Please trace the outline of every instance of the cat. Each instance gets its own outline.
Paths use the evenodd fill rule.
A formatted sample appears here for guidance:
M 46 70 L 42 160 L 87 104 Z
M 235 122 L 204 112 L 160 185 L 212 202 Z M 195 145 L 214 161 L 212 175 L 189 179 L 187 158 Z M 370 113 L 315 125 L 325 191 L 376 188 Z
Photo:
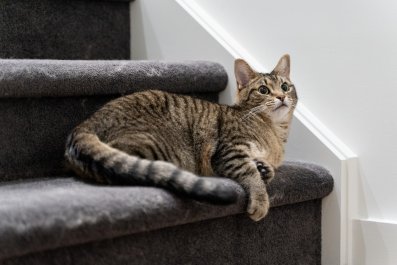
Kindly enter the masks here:
M 248 199 L 247 211 L 250 218 L 257 221 L 265 217 L 269 209 L 269 198 L 265 186 L 272 180 L 275 171 L 282 161 L 293 112 L 297 103 L 297 96 L 295 88 L 289 77 L 290 71 L 290 55 L 284 55 L 271 73 L 267 74 L 255 72 L 242 58 L 235 61 L 235 75 L 237 83 L 237 103 L 232 106 L 218 104 L 185 96 L 153 90 L 134 93 L 114 100 L 108 103 L 72 131 L 67 140 L 65 158 L 76 174 L 85 179 L 101 183 L 123 185 L 149 185 L 163 187 L 197 200 L 225 204 L 234 203 L 237 199 L 237 191 L 223 184 L 222 178 L 208 178 L 200 176 L 217 176 L 231 178 L 241 185 L 246 192 Z

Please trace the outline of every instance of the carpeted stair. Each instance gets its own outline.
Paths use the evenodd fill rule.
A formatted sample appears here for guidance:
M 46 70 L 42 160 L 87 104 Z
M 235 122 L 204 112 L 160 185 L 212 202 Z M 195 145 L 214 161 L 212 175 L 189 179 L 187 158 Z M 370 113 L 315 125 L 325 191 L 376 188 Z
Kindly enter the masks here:
M 76 38 L 82 38 L 80 42 L 66 45 L 43 55 L 44 50 L 55 37 L 51 27 L 44 35 L 32 32 L 31 42 L 38 46 L 31 49 L 21 46 L 29 35 L 23 35 L 25 28 L 33 20 L 40 21 L 40 13 L 28 18 L 26 23 L 12 15 L 23 14 L 24 6 L 35 6 L 31 1 L 12 1 L 4 0 L 0 5 L 0 59 L 0 82 L 0 171 L 0 264 L 213 264 L 321 264 L 321 198 L 332 191 L 333 181 L 327 170 L 315 165 L 288 161 L 278 170 L 275 178 L 269 187 L 272 209 L 263 221 L 254 224 L 245 214 L 246 197 L 240 186 L 228 179 L 224 183 L 233 187 L 240 193 L 238 203 L 228 206 L 214 206 L 179 197 L 163 189 L 146 187 L 116 187 L 87 184 L 76 179 L 64 169 L 62 160 L 66 136 L 71 129 L 105 103 L 118 96 L 146 89 L 158 89 L 195 96 L 217 102 L 219 92 L 226 87 L 227 76 L 222 66 L 216 63 L 200 61 L 188 62 L 160 62 L 154 61 L 100 60 L 129 58 L 122 51 L 128 43 L 120 44 L 120 49 L 107 53 L 106 49 L 87 57 L 86 49 L 92 41 L 94 47 L 101 47 L 102 39 L 83 38 L 96 30 L 88 28 L 87 32 Z M 128 8 L 128 1 L 70 1 L 40 0 L 36 9 L 57 11 L 60 19 L 67 19 L 59 9 L 83 6 L 81 12 L 89 14 L 101 6 L 103 12 L 115 12 L 116 16 L 128 14 L 119 7 Z M 9 28 L 4 28 L 4 23 L 11 25 L 9 19 L 21 22 L 21 38 Z M 102 27 L 98 34 L 122 34 L 118 32 L 110 33 L 111 28 Z M 121 27 L 123 22 L 106 17 Z M 74 54 L 67 48 L 72 47 L 82 53 Z M 74 19 L 77 24 L 84 20 L 82 16 Z M 49 37 L 38 44 L 40 36 Z M 42 23 L 51 23 L 51 15 L 48 21 L 42 18 Z M 9 15 L 6 23 L 3 14 Z M 129 25 L 122 32 L 129 32 Z M 65 31 L 71 28 L 65 23 Z M 48 59 L 74 59 L 70 60 L 52 60 Z M 30 59 L 13 59 L 9 58 L 34 58 Z

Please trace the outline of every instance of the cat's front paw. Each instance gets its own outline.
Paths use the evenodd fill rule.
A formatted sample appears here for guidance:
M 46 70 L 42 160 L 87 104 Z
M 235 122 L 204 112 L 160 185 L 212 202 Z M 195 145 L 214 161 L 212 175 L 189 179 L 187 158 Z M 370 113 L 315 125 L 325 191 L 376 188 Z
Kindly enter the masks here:
M 258 221 L 264 218 L 267 214 L 270 206 L 268 198 L 266 195 L 266 199 L 258 199 L 250 198 L 248 205 L 247 210 L 248 213 L 250 218 L 255 221 Z
M 275 174 L 274 173 L 274 169 L 273 171 L 272 167 L 261 161 L 255 161 L 257 169 L 259 172 L 264 182 L 267 184 L 273 179 Z

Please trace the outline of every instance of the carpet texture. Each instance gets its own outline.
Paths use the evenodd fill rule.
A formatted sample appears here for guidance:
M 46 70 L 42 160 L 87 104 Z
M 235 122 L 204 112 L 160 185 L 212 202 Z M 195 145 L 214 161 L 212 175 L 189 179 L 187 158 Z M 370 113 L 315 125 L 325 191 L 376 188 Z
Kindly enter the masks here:
M 0 0 L 0 58 L 71 59 L 130 59 L 130 27 L 129 4 L 126 0 L 122 2 L 116 1 L 48 0 L 33 1 L 28 0 Z
M 227 81 L 227 76 L 223 67 L 216 63 L 202 62 L 171 63 L 147 61 L 143 62 L 129 61 L 70 61 L 48 60 L 0 60 L 0 128 L 0 177 L 0 181 L 41 177 L 48 175 L 56 175 L 64 173 L 63 158 L 64 148 L 67 135 L 73 128 L 108 101 L 121 95 L 151 88 L 155 88 L 194 96 L 213 101 L 217 101 L 219 92 L 225 88 Z
M 225 88 L 228 80 L 227 75 L 223 67 L 219 64 L 211 62 L 201 61 L 172 62 L 150 61 L 90 61 L 68 60 L 0 60 L 0 98 L 17 97 L 55 97 L 91 95 L 126 94 L 146 89 L 158 89 L 176 93 L 198 93 L 214 92 L 218 93 Z
M 216 206 L 197 202 L 177 196 L 165 190 L 151 187 L 115 187 L 90 185 L 71 178 L 54 177 L 29 181 L 4 183 L 0 185 L 0 241 L 0 259 L 50 249 L 96 241 L 190 223 L 199 221 L 227 216 L 245 212 L 246 201 L 244 192 L 238 184 L 228 179 L 224 179 L 225 185 L 231 186 L 239 192 L 239 199 L 236 204 L 228 206 Z M 272 207 L 313 200 L 321 198 L 330 193 L 333 187 L 333 180 L 327 171 L 320 167 L 309 164 L 294 162 L 289 162 L 282 166 L 277 172 L 275 179 L 269 186 L 269 193 Z M 292 216 L 286 219 L 279 220 L 282 226 L 291 221 Z M 299 222 L 307 222 L 300 217 Z
M 246 264 L 255 265 L 321 265 L 321 200 L 315 200 L 272 208 L 267 216 L 262 222 L 254 223 L 244 215 L 237 215 L 203 221 L 136 234 L 41 252 L 35 253 L 0 261 L 1 265 L 41 265 L 45 264 L 60 265 L 107 265 L 111 264 L 116 265 L 136 264 L 141 265 L 187 264 L 202 265 L 242 265 Z
M 0 182 L 8 180 L 27 178 L 56 174 L 60 174 L 64 171 L 63 158 L 65 144 L 65 140 L 69 132 L 79 123 L 86 118 L 101 106 L 116 96 L 92 96 L 90 97 L 39 98 L 0 99 L 0 146 Z

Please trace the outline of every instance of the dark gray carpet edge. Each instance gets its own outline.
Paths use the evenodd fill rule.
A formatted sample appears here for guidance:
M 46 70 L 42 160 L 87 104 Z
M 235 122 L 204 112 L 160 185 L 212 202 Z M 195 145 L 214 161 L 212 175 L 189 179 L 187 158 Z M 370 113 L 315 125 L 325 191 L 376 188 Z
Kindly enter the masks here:
M 228 80 L 226 71 L 220 64 L 206 61 L 193 61 L 173 62 L 114 60 L 107 61 L 73 60 L 24 60 L 2 59 L 0 63 L 0 98 L 41 97 L 55 97 L 122 94 L 126 94 L 147 89 L 158 89 L 176 93 L 187 93 L 220 92 L 225 88 Z
M 1 261 L 1 265 L 41 265 L 45 264 L 60 265 L 123 265 L 127 264 L 152 265 L 176 264 L 213 265 L 240 265 L 244 264 L 257 265 L 321 265 L 321 200 L 317 199 L 273 208 L 265 220 L 256 223 L 251 221 L 244 215 L 236 215 L 213 219 L 114 238 L 34 253 Z
M 11 257 L 44 250 L 79 244 L 163 228 L 232 215 L 244 213 L 246 201 L 245 194 L 240 186 L 231 180 L 225 179 L 225 185 L 229 185 L 236 189 L 240 195 L 237 204 L 226 206 L 217 206 L 201 203 L 178 197 L 162 189 L 147 187 L 120 187 L 98 186 L 83 183 L 70 178 L 48 178 L 37 180 L 0 184 L 0 259 Z M 333 179 L 326 170 L 318 166 L 297 162 L 287 162 L 278 171 L 274 180 L 269 187 L 269 193 L 273 207 L 322 198 L 331 192 L 333 187 Z

